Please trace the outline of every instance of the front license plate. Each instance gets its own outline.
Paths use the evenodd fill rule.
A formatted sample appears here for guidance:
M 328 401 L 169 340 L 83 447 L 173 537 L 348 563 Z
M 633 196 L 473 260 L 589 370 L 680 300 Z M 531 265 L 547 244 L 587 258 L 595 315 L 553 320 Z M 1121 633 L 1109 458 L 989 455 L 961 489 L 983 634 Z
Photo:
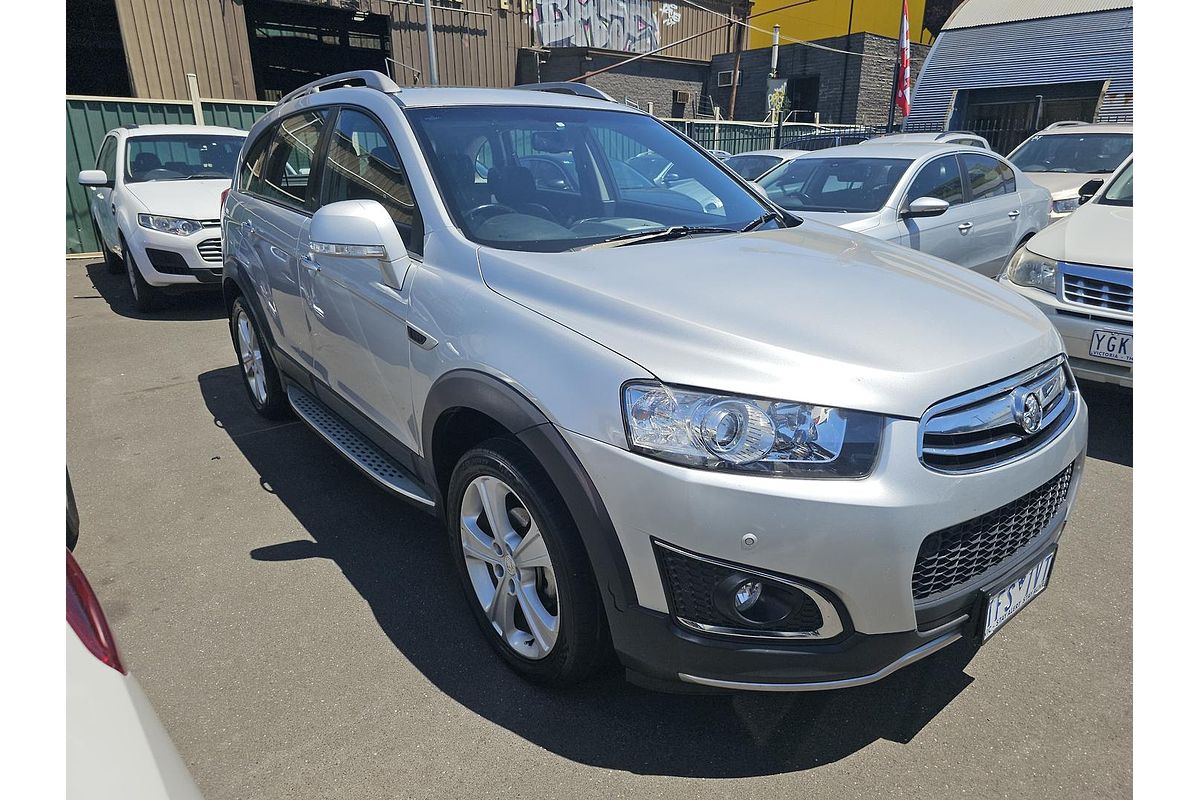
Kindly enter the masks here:
M 1017 613 L 1046 588 L 1055 556 L 1057 551 L 1053 549 L 1026 573 L 1011 583 L 988 594 L 984 600 L 982 641 L 986 642 L 989 638 Z
M 1128 363 L 1132 363 L 1133 359 L 1132 350 L 1132 334 L 1100 329 L 1092 330 L 1089 352 L 1092 357 Z

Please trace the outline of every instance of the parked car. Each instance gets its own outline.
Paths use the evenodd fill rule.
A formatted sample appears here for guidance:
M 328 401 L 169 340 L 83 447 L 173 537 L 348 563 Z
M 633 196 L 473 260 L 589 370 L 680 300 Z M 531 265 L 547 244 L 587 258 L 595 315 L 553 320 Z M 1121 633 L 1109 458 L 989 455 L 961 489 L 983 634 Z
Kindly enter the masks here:
M 1080 477 L 1088 416 L 1048 319 L 995 282 L 909 249 L 792 217 L 748 188 L 691 141 L 650 115 L 602 99 L 523 89 L 404 88 L 376 72 L 334 76 L 287 95 L 250 131 L 225 208 L 225 292 L 232 338 L 250 404 L 269 419 L 293 413 L 377 483 L 441 519 L 471 611 L 499 656 L 530 680 L 559 684 L 582 680 L 613 647 L 631 678 L 647 685 L 786 691 L 839 688 L 873 682 L 963 637 L 984 641 L 1043 589 Z M 611 167 L 635 147 L 673 164 L 722 201 L 718 210 L 655 201 L 663 186 L 627 196 Z M 516 156 L 571 151 L 590 171 L 577 190 L 541 190 Z M 312 153 L 311 180 L 284 203 L 269 192 L 284 160 L 263 157 L 278 151 Z M 481 141 L 494 142 L 487 183 L 479 184 L 471 164 Z
M 780 147 L 784 149 L 791 149 L 813 151 L 865 142 L 881 135 L 880 131 L 866 130 L 848 130 L 844 131 L 833 130 L 826 132 L 820 132 L 806 133 L 782 143 Z
M 1082 185 L 1093 180 L 1105 180 L 1133 151 L 1132 123 L 1092 124 L 1077 122 L 1060 122 L 1052 125 L 1029 138 L 1009 154 L 1009 160 L 1034 182 L 1050 191 L 1053 203 L 1050 220 L 1056 221 L 1072 213 L 1079 205 L 1079 190 Z
M 1103 185 L 1087 184 L 1083 187 L 1083 204 L 1067 219 L 1038 234 L 1016 253 L 1000 281 L 1034 302 L 1049 316 L 1064 340 L 1073 371 L 1081 378 L 1133 388 L 1133 269 L 1132 250 L 1133 228 L 1133 162 L 1132 155 Z
M 769 149 L 740 153 L 725 160 L 725 165 L 742 177 L 752 181 L 761 177 L 782 162 L 791 160 L 800 156 L 807 151 L 791 149 Z
M 985 137 L 965 131 L 942 131 L 938 132 L 907 132 L 887 134 L 866 141 L 873 143 L 886 143 L 884 144 L 915 142 L 931 142 L 974 147 L 990 151 L 992 147 Z
M 219 224 L 221 193 L 230 186 L 235 161 L 246 132 L 224 127 L 181 125 L 132 125 L 108 131 L 99 149 L 95 169 L 80 172 L 78 180 L 88 191 L 90 212 L 100 246 L 111 273 L 127 273 L 135 306 L 141 312 L 151 311 L 163 292 L 221 286 L 221 242 Z M 286 181 L 277 191 L 287 193 Z
M 165 800 L 199 800 L 201 794 L 136 679 L 126 670 L 100 603 L 72 552 L 79 535 L 79 518 L 68 472 L 67 489 L 66 612 L 66 797 L 81 800 L 122 800 L 126 798 L 161 798 Z
M 1029 181 L 1004 158 L 978 148 L 930 143 L 872 143 L 870 147 L 852 146 L 809 153 L 778 167 L 758 180 L 771 201 L 803 217 L 835 225 L 935 255 L 991 277 L 999 274 L 1019 245 L 1048 224 L 1049 193 Z
M 709 148 L 708 152 L 718 159 L 723 161 L 731 157 L 732 153 L 721 149 Z

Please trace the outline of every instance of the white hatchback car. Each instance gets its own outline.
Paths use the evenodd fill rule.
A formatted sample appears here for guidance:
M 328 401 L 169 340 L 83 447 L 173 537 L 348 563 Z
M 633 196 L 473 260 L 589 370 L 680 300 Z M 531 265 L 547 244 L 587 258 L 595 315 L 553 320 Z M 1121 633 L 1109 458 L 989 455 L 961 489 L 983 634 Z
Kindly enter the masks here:
M 769 172 L 758 181 L 771 201 L 807 219 L 813 219 L 922 251 L 990 276 L 997 276 L 1020 245 L 1049 223 L 1049 192 L 1033 184 L 1001 156 L 978 147 L 924 142 L 898 142 L 845 146 L 808 153 Z
M 234 165 L 246 133 L 232 128 L 186 125 L 125 126 L 108 132 L 100 148 L 95 169 L 80 172 L 79 183 L 88 189 L 90 211 L 100 245 L 111 272 L 127 271 L 135 306 L 143 312 L 152 310 L 159 295 L 164 291 L 222 285 L 220 215 L 222 192 L 230 187 Z
M 1083 204 L 1070 217 L 1034 237 L 1015 255 L 1000 280 L 1038 305 L 1054 323 L 1065 343 L 1072 369 L 1078 377 L 1133 388 L 1133 260 L 1132 256 L 1133 210 L 1133 161 L 1131 156 L 1102 187 L 1083 186 Z

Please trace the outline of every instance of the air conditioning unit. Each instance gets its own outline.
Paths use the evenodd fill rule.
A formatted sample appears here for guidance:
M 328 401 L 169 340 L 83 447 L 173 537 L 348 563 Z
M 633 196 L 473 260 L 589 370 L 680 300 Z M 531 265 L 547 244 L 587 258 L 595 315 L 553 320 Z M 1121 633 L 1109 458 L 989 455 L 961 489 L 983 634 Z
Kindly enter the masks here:
M 724 71 L 718 71 L 717 76 L 717 87 L 730 87 L 733 83 L 733 70 L 726 70 Z
M 692 92 L 683 90 L 674 90 L 672 97 L 673 103 L 687 105 L 691 103 L 692 99 Z

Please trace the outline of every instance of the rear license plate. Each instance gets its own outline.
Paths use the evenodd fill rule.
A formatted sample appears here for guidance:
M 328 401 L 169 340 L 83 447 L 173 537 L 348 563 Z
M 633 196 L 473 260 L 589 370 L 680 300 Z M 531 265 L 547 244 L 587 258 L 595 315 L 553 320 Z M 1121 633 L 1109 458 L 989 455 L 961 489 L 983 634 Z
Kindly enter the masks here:
M 1128 363 L 1132 363 L 1132 334 L 1100 329 L 1092 330 L 1089 352 L 1092 357 Z
M 1046 588 L 1056 553 L 1056 549 L 1049 552 L 1023 575 L 1012 582 L 987 594 L 984 598 L 981 642 L 985 642 L 997 631 Z

